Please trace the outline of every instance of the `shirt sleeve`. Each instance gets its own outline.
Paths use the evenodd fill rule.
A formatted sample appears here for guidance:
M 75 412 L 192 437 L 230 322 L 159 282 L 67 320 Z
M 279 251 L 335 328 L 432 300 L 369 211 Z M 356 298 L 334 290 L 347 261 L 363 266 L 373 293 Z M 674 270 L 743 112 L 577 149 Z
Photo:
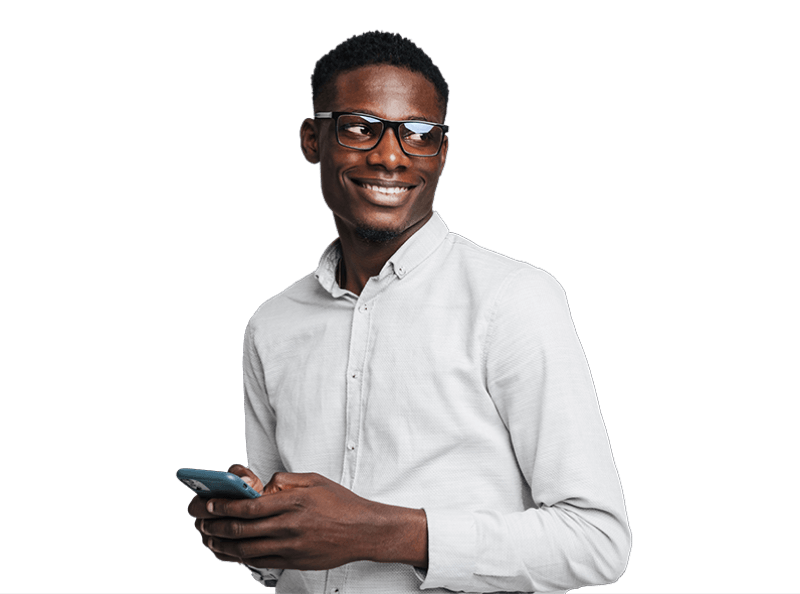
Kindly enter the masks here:
M 502 513 L 489 509 L 470 511 L 425 509 L 428 519 L 429 565 L 420 589 L 444 588 L 456 591 L 485 592 L 499 591 L 547 592 L 615 582 L 625 569 L 630 549 L 630 535 L 619 481 L 587 362 L 573 325 L 563 289 L 549 274 L 532 267 L 521 268 L 510 275 L 499 289 L 487 335 L 484 357 L 487 389 L 509 433 L 514 452 L 531 492 L 532 507 L 521 512 Z
M 274 587 L 277 585 L 277 581 L 282 573 L 283 569 L 267 569 L 252 567 L 248 565 L 245 565 L 251 572 L 252 577 L 257 581 L 266 587 Z
M 276 417 L 274 411 L 270 405 L 267 394 L 263 366 L 255 344 L 254 330 L 251 322 L 246 329 L 243 352 L 243 378 L 245 402 L 245 428 L 248 465 L 265 486 L 274 473 L 285 470 L 279 454 L 275 438 Z M 255 579 L 264 585 L 274 587 L 282 573 L 283 569 L 263 569 L 247 566 Z

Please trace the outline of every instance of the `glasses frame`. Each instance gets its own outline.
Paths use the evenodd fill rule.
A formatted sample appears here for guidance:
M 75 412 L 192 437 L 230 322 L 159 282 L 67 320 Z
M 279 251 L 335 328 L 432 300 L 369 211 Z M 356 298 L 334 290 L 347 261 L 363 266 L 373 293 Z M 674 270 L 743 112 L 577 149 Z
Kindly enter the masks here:
M 353 150 L 366 151 L 372 150 L 379 145 L 387 129 L 392 129 L 404 154 L 410 157 L 434 157 L 438 156 L 444 143 L 444 139 L 449 130 L 449 126 L 433 122 L 429 122 L 424 120 L 412 120 L 394 121 L 381 118 L 371 114 L 356 112 L 315 112 L 315 119 L 331 119 L 337 124 L 339 116 L 346 115 L 353 115 L 360 116 L 377 120 L 382 123 L 382 130 L 374 146 L 367 148 L 361 148 L 348 146 L 342 143 L 339 137 L 338 124 L 336 126 L 336 138 L 339 145 Z M 428 155 L 421 155 L 409 153 L 406 149 L 399 133 L 399 125 L 408 123 L 418 123 L 431 125 L 442 129 L 443 134 L 436 153 Z

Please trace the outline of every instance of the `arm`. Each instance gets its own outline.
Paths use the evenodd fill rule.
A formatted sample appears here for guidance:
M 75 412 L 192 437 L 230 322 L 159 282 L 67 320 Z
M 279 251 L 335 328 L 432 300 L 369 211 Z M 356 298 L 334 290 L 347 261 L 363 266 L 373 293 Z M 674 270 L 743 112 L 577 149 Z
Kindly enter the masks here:
M 487 592 L 501 590 L 524 591 L 552 591 L 613 582 L 623 573 L 631 544 L 621 490 L 587 364 L 573 326 L 563 290 L 552 277 L 534 268 L 523 268 L 510 275 L 499 290 L 485 347 L 486 387 L 509 433 L 512 447 L 528 485 L 533 506 L 525 511 L 503 514 L 493 510 L 466 512 L 428 509 L 430 565 L 422 588 L 444 587 L 448 589 Z
M 285 473 L 275 439 L 275 414 L 268 401 L 262 364 L 255 347 L 253 333 L 248 326 L 244 348 L 244 379 L 247 449 L 251 470 L 235 464 L 229 471 L 249 479 L 256 490 L 262 491 L 260 477 L 273 476 L 258 500 L 195 499 L 190 506 L 190 514 L 199 519 L 195 522 L 204 542 L 220 560 L 243 562 L 254 571 L 254 577 L 266 585 L 274 585 L 283 569 L 327 569 L 358 560 L 427 566 L 427 528 L 425 511 L 381 504 L 359 497 L 344 487 L 318 474 Z
M 364 499 L 342 486 L 316 473 L 276 473 L 260 498 L 239 500 L 213 499 L 199 502 L 189 513 L 203 519 L 198 525 L 204 536 L 204 542 L 221 560 L 242 562 L 252 567 L 310 570 L 332 569 L 351 562 L 365 560 L 389 563 L 402 563 L 423 567 L 427 564 L 426 524 L 424 511 L 381 504 Z

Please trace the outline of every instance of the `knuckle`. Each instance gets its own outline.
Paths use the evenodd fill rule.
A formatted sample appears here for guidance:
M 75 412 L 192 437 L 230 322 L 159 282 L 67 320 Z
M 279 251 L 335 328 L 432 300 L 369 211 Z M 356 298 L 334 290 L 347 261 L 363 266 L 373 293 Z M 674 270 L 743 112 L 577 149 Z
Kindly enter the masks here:
M 299 557 L 299 552 L 297 546 L 291 543 L 287 543 L 285 547 L 283 547 L 283 553 L 285 557 L 290 559 L 294 557 Z
M 259 503 L 258 499 L 249 499 L 244 502 L 243 511 L 248 518 L 257 517 L 259 508 Z
M 285 521 L 282 527 L 286 534 L 297 535 L 300 531 L 300 524 L 296 518 L 290 518 Z
M 226 524 L 223 536 L 233 539 L 240 538 L 243 532 L 243 526 L 241 522 L 237 521 L 231 521 Z
M 295 490 L 291 492 L 291 496 L 287 499 L 290 506 L 297 508 L 302 508 L 304 505 L 304 499 L 302 495 Z
M 295 557 L 299 556 L 300 552 L 300 548 L 295 538 L 287 541 L 283 549 L 286 557 Z

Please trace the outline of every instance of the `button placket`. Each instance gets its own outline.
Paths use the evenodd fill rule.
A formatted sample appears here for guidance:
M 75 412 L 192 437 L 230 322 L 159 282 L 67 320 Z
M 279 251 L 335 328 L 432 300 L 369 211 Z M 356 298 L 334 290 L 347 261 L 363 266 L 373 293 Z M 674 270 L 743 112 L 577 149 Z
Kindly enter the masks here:
M 360 438 L 364 393 L 365 388 L 363 374 L 368 354 L 367 347 L 369 340 L 371 316 L 372 312 L 372 303 L 364 299 L 360 299 L 356 304 L 351 326 L 350 347 L 347 372 L 346 423 L 344 454 L 341 484 L 351 489 L 354 483 L 358 453 L 357 445 Z
M 345 571 L 344 566 L 328 570 L 326 580 L 326 589 L 323 591 L 332 594 L 341 594 L 344 590 L 344 582 L 346 570 Z

